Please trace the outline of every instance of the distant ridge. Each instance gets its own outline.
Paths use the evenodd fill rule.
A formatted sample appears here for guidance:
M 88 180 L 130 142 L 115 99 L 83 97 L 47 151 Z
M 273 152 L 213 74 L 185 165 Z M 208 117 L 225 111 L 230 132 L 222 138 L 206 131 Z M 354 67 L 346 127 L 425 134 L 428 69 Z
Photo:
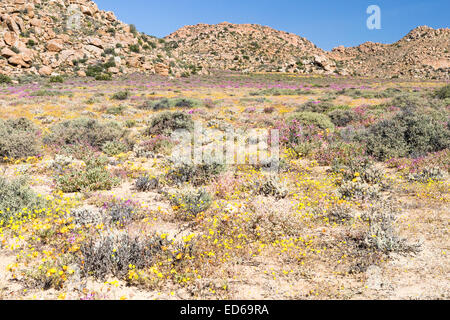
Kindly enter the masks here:
M 418 27 L 412 30 L 403 38 L 392 44 L 383 44 L 367 42 L 355 47 L 337 47 L 330 52 L 320 49 L 309 40 L 294 34 L 255 24 L 233 24 L 226 22 L 214 25 L 200 24 L 183 27 L 164 38 L 160 39 L 138 32 L 133 25 L 124 24 L 115 17 L 114 13 L 100 10 L 92 0 L 1 0 L 0 5 L 0 73 L 9 75 L 32 74 L 48 75 L 63 74 L 108 76 L 138 72 L 168 76 L 187 76 L 191 74 L 207 74 L 215 70 L 228 70 L 244 72 L 284 72 L 306 74 L 329 74 L 389 78 L 450 79 L 450 28 L 435 29 L 425 26 Z M 69 26 L 75 12 L 79 23 L 75 29 Z

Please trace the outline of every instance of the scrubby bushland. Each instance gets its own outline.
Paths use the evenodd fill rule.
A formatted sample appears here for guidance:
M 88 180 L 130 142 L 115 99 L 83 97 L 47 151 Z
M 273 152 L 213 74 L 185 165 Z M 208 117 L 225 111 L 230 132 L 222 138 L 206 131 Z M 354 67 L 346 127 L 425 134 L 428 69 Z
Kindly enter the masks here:
M 252 92 L 248 95 L 253 96 L 273 96 L 292 95 L 300 95 L 311 94 L 315 93 L 311 90 L 293 89 L 291 89 L 272 88 L 268 89 L 263 89 L 258 91 Z
M 39 155 L 40 151 L 40 140 L 37 129 L 33 123 L 30 120 L 23 118 L 13 119 L 5 121 L 0 118 L 0 162 L 6 157 L 9 158 L 17 159 L 26 157 Z
M 51 133 L 44 138 L 44 143 L 51 145 L 87 144 L 93 147 L 101 147 L 107 142 L 118 141 L 126 136 L 126 133 L 116 122 L 102 123 L 94 119 L 80 118 L 79 119 L 69 120 L 57 124 L 51 128 Z
M 45 200 L 37 196 L 33 190 L 27 186 L 26 180 L 23 176 L 17 179 L 9 181 L 3 177 L 0 177 L 0 221 L 6 222 L 9 218 L 14 216 L 16 213 L 20 212 L 25 208 L 30 210 L 42 208 L 45 204 Z
M 156 111 L 169 109 L 174 108 L 184 109 L 197 108 L 203 106 L 204 104 L 202 101 L 194 99 L 188 98 L 174 98 L 170 99 L 164 98 L 156 101 L 147 101 L 142 105 L 138 107 L 139 109 Z
M 318 127 L 322 129 L 325 129 L 334 130 L 334 124 L 333 124 L 328 116 L 324 114 L 314 112 L 310 112 L 306 111 L 304 112 L 297 112 L 292 115 L 288 118 L 289 121 L 296 120 L 302 124 L 307 125 L 313 125 Z
M 365 91 L 361 89 L 351 88 L 346 88 L 337 92 L 337 94 L 344 95 L 351 97 L 355 99 L 360 98 L 373 99 L 388 98 L 398 94 L 401 93 L 401 90 L 396 88 L 388 88 L 382 91 Z
M 165 112 L 155 116 L 151 119 L 150 123 L 145 132 L 147 135 L 168 134 L 175 130 L 182 129 L 188 130 L 192 130 L 194 125 L 191 115 L 181 112 Z
M 417 157 L 428 153 L 442 150 L 450 146 L 450 131 L 447 124 L 442 122 L 427 114 L 420 113 L 407 110 L 388 120 L 383 120 L 371 126 L 362 139 L 366 143 L 368 153 L 380 160 L 384 160 L 388 158 L 410 156 Z

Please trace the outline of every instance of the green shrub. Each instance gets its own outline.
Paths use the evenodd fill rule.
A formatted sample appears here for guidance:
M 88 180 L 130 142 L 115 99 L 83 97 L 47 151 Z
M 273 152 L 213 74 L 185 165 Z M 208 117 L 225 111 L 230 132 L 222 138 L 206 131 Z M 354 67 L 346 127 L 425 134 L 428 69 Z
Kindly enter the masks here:
M 63 145 L 80 144 L 85 143 L 93 147 L 102 147 L 106 142 L 113 141 L 119 141 L 120 139 L 125 137 L 125 133 L 116 122 L 105 123 L 101 123 L 94 119 L 81 118 L 77 119 L 64 121 L 55 125 L 51 128 L 51 132 L 48 136 L 44 137 L 44 143 L 52 145 Z
M 299 112 L 305 112 L 305 111 L 309 112 L 324 113 L 328 111 L 334 107 L 333 103 L 327 102 L 319 102 L 309 101 L 300 106 L 297 110 Z
M 371 126 L 365 136 L 363 140 L 366 144 L 367 152 L 380 160 L 384 160 L 388 158 L 410 156 L 415 157 L 424 155 L 430 152 L 440 151 L 450 146 L 450 132 L 447 126 L 429 115 L 410 111 L 408 110 L 401 113 L 389 120 L 383 120 Z
M 109 73 L 100 73 L 102 74 L 98 74 L 95 76 L 95 80 L 100 81 L 108 81 L 112 80 L 112 75 Z
M 38 91 L 30 93 L 30 96 L 36 96 L 40 97 L 49 96 L 73 96 L 73 93 L 71 92 L 66 91 L 48 90 L 38 90 Z
M 84 191 L 109 190 L 120 182 L 118 178 L 114 177 L 105 167 L 108 161 L 103 157 L 96 157 L 94 156 L 85 160 L 86 165 L 83 169 L 72 167 L 64 168 L 63 172 L 58 172 L 55 178 L 57 188 L 63 192 L 68 193 Z
M 37 129 L 29 119 L 22 118 L 3 121 L 5 120 L 0 119 L 0 161 L 6 157 L 10 159 L 17 159 L 39 155 L 41 149 L 40 146 L 40 141 Z
M 328 114 L 328 115 L 332 122 L 336 127 L 344 127 L 348 125 L 348 124 L 356 119 L 356 117 L 355 113 L 351 110 L 345 110 L 337 109 L 332 111 Z
M 123 111 L 126 110 L 126 106 L 121 105 L 119 106 L 111 107 L 106 110 L 106 113 L 112 115 L 119 115 L 123 114 Z
M 138 53 L 140 52 L 140 48 L 138 44 L 131 44 L 130 46 L 129 44 L 129 49 L 131 52 Z
M 129 91 L 121 91 L 116 93 L 111 97 L 111 98 L 115 100 L 126 100 L 130 95 Z
M 271 88 L 269 89 L 263 89 L 258 91 L 252 92 L 248 95 L 253 96 L 273 96 L 292 95 L 300 95 L 311 94 L 315 93 L 311 90 L 291 89 Z
M 163 98 L 163 99 L 155 101 L 150 101 L 148 100 L 138 107 L 139 109 L 146 110 L 160 111 L 161 110 L 170 109 L 170 104 L 169 99 L 165 98 Z
M 194 125 L 191 115 L 181 112 L 165 112 L 155 116 L 151 119 L 150 124 L 147 128 L 145 132 L 148 135 L 165 134 L 169 134 L 173 131 L 179 129 L 192 130 Z
M 423 111 L 429 108 L 439 109 L 440 108 L 445 107 L 440 99 L 433 99 L 426 96 L 422 96 L 417 93 L 410 93 L 408 94 L 403 94 L 398 96 L 394 98 L 390 104 L 391 105 L 399 108 L 403 111 L 410 110 L 414 110 Z
M 11 78 L 9 76 L 2 74 L 0 74 L 0 84 L 11 84 L 12 82 Z
M 184 163 L 172 163 L 171 168 L 166 175 L 167 180 L 172 183 L 181 184 L 186 182 L 190 182 L 194 185 L 197 186 L 205 184 L 225 170 L 225 165 L 221 163 L 217 162 L 207 162 L 202 164 Z
M 87 66 L 86 75 L 90 77 L 94 77 L 96 80 L 101 81 L 109 81 L 112 79 L 112 75 L 106 70 L 112 65 L 113 60 L 110 60 L 110 61 L 104 64 L 99 63 L 99 64 Z
M 170 200 L 173 205 L 177 207 L 177 211 L 183 214 L 182 217 L 183 220 L 190 220 L 195 219 L 198 214 L 207 210 L 211 205 L 212 201 L 212 197 L 210 193 L 203 189 L 193 189 L 189 188 L 187 189 L 178 191 L 174 194 L 170 195 Z
M 202 107 L 203 103 L 199 100 L 186 98 L 178 98 L 170 99 L 165 98 L 155 101 L 147 101 L 142 105 L 138 107 L 139 109 L 156 111 L 174 108 L 185 109 Z
M 102 145 L 101 149 L 106 155 L 111 156 L 115 156 L 121 153 L 127 152 L 129 150 L 129 146 L 125 143 L 120 141 L 107 141 Z
M 190 108 L 199 107 L 202 105 L 201 101 L 195 100 L 196 99 L 182 98 L 177 98 L 172 100 L 171 101 L 171 105 L 176 108 Z
M 450 84 L 443 87 L 436 91 L 435 95 L 440 99 L 445 99 L 450 98 Z
M 14 217 L 16 213 L 22 212 L 25 207 L 29 210 L 41 208 L 45 206 L 45 200 L 35 194 L 26 184 L 26 178 L 22 177 L 15 180 L 9 181 L 3 177 L 0 177 L 0 221 L 6 222 L 10 217 Z
M 64 83 L 64 78 L 61 76 L 52 76 L 51 78 L 50 76 L 49 82 L 52 83 Z
M 328 129 L 331 131 L 333 131 L 335 127 L 328 116 L 324 114 L 312 112 L 296 112 L 288 118 L 289 121 L 296 120 L 300 123 L 306 125 L 313 125 L 318 127 L 322 129 Z

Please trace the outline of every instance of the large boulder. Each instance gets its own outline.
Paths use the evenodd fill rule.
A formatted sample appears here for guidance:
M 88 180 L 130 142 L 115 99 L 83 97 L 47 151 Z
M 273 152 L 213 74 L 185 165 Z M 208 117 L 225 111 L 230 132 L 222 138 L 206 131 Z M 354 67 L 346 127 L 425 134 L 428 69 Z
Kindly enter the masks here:
M 10 31 L 7 32 L 6 31 L 3 38 L 5 43 L 10 46 L 14 46 L 18 40 L 19 39 L 18 35 L 14 32 Z
M 169 75 L 169 71 L 170 69 L 169 65 L 167 65 L 163 63 L 157 63 L 154 68 L 156 74 L 164 76 L 168 76 Z
M 23 56 L 19 55 L 14 55 L 8 59 L 8 61 L 11 65 L 24 67 L 25 68 L 30 68 L 31 66 L 31 65 L 24 61 Z
M 52 68 L 48 66 L 44 66 L 39 69 L 39 74 L 43 76 L 48 76 L 52 74 Z
M 62 41 L 61 41 L 57 39 L 53 39 L 55 40 L 50 40 L 47 44 L 47 50 L 51 52 L 60 52 L 63 48 L 63 46 Z

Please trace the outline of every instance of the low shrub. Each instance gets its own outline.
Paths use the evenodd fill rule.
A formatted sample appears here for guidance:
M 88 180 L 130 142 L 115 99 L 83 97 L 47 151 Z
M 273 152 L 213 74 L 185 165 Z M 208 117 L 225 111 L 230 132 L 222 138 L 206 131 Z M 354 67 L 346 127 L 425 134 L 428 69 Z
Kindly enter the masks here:
M 116 92 L 116 93 L 112 95 L 111 99 L 116 100 L 124 100 L 128 99 L 129 95 L 130 97 L 130 92 L 128 91 L 119 91 L 121 92 Z
M 35 126 L 30 120 L 23 118 L 18 119 L 4 120 L 0 119 L 0 161 L 8 159 L 19 159 L 31 156 L 38 156 L 41 150 L 40 139 L 37 128 Z
M 182 220 L 190 220 L 195 219 L 198 214 L 207 210 L 210 206 L 212 202 L 212 197 L 210 193 L 203 189 L 193 189 L 189 188 L 187 189 L 178 191 L 177 193 L 170 195 L 170 202 L 174 205 L 177 212 L 182 213 Z
M 173 108 L 183 109 L 198 108 L 203 106 L 203 102 L 199 100 L 187 98 L 173 98 L 171 99 L 165 98 L 159 100 L 153 101 L 149 100 L 144 102 L 145 103 L 137 108 L 144 110 L 151 110 L 156 111 L 165 110 Z
M 131 265 L 138 269 L 152 266 L 154 262 L 155 256 L 162 252 L 164 244 L 160 237 L 147 237 L 143 238 L 135 237 L 126 234 L 110 235 L 103 235 L 97 239 L 92 238 L 80 247 L 79 263 L 81 267 L 82 275 L 85 277 L 92 276 L 97 279 L 104 280 L 110 275 L 117 277 L 120 279 L 125 280 Z
M 61 76 L 52 76 L 51 78 L 50 76 L 49 82 L 52 83 L 64 83 L 64 78 Z
M 437 98 L 442 99 L 446 99 L 450 98 L 450 84 L 449 84 L 445 86 L 436 91 L 436 93 L 435 94 Z
M 159 187 L 159 182 L 158 178 L 154 177 L 151 177 L 147 175 L 143 175 L 138 178 L 135 182 L 135 189 L 140 192 L 145 192 L 150 191 L 155 189 Z
M 328 115 L 332 122 L 336 127 L 344 127 L 348 125 L 348 124 L 356 119 L 356 114 L 351 110 L 345 110 L 338 109 L 331 111 Z
M 322 129 L 328 129 L 331 131 L 333 131 L 335 127 L 328 116 L 324 114 L 312 112 L 296 112 L 288 118 L 289 121 L 296 120 L 302 124 L 307 125 L 311 125 L 316 126 Z
M 106 111 L 107 114 L 114 115 L 122 115 L 123 113 L 127 108 L 126 106 L 120 105 L 121 106 L 116 106 L 108 108 Z
M 103 157 L 99 157 L 93 156 L 85 160 L 85 167 L 81 168 L 77 168 L 73 166 L 67 168 L 62 172 L 58 172 L 55 178 L 57 188 L 63 192 L 68 193 L 84 191 L 109 190 L 114 186 L 118 185 L 119 179 L 115 177 L 105 168 L 108 160 Z
M 24 176 L 14 180 L 8 180 L 4 177 L 0 177 L 0 220 L 4 223 L 26 208 L 29 210 L 44 208 L 46 201 L 42 198 L 37 196 L 33 190 L 27 186 L 26 178 Z
M 166 179 L 171 183 L 180 184 L 187 182 L 189 182 L 196 186 L 205 184 L 225 170 L 225 164 L 213 161 L 200 164 L 186 163 L 176 163 L 171 164 L 171 168 L 166 175 Z
M 383 120 L 371 126 L 365 136 L 362 140 L 366 143 L 368 153 L 380 160 L 384 160 L 389 158 L 409 156 L 416 157 L 424 155 L 430 152 L 436 152 L 450 147 L 450 130 L 447 126 L 429 115 L 410 111 L 408 110 L 401 113 L 389 120 Z
M 342 199 L 367 200 L 373 200 L 381 198 L 381 191 L 379 185 L 376 184 L 374 185 L 369 184 L 360 180 L 355 181 L 354 180 L 350 181 L 344 181 L 338 189 L 338 193 Z
M 409 252 L 417 253 L 422 245 L 420 243 L 410 244 L 405 239 L 398 236 L 396 230 L 395 232 L 394 224 L 397 214 L 397 210 L 388 202 L 381 202 L 371 207 L 363 214 L 362 218 L 369 221 L 369 228 L 363 241 L 363 245 L 368 248 L 377 250 L 385 253 L 398 252 L 402 253 Z
M 130 200 L 123 201 L 116 199 L 112 201 L 104 204 L 102 208 L 103 216 L 104 217 L 103 221 L 108 224 L 116 224 L 119 226 L 123 226 L 138 218 L 139 216 L 139 207 L 134 203 Z
M 305 103 L 298 108 L 297 107 L 297 112 L 307 112 L 324 113 L 328 111 L 334 107 L 333 103 L 328 102 L 318 101 L 310 101 Z
M 193 130 L 194 124 L 191 115 L 181 112 L 165 112 L 155 116 L 151 119 L 150 123 L 145 132 L 147 135 L 151 135 L 164 134 L 169 135 L 172 131 L 180 129 L 189 130 Z
M 408 180 L 412 181 L 416 181 L 424 183 L 427 183 L 433 181 L 441 181 L 445 180 L 446 175 L 445 171 L 444 171 L 438 167 L 427 167 L 423 169 L 420 172 L 408 175 Z
M 0 74 L 0 84 L 11 84 L 12 82 L 11 78 L 9 76 L 2 74 Z
M 102 145 L 101 149 L 106 155 L 111 156 L 115 156 L 122 153 L 126 152 L 129 150 L 129 146 L 125 143 L 120 141 L 107 141 Z
M 80 118 L 78 119 L 64 121 L 57 124 L 51 128 L 51 133 L 44 138 L 44 143 L 51 145 L 61 145 L 82 144 L 84 143 L 93 147 L 101 147 L 107 142 L 118 141 L 125 137 L 125 133 L 116 122 L 102 123 L 94 119 Z
M 285 198 L 288 194 L 288 190 L 286 186 L 281 182 L 277 176 L 271 175 L 265 175 L 261 180 L 256 182 L 256 189 L 258 194 L 261 194 L 267 196 L 272 196 L 278 199 Z

